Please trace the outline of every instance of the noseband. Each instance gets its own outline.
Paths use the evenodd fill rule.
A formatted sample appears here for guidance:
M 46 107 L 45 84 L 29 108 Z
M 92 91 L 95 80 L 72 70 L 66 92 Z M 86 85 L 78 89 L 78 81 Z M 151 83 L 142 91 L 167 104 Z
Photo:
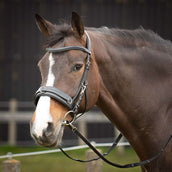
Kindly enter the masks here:
M 87 109 L 87 101 L 88 97 L 87 90 L 87 77 L 90 65 L 91 47 L 91 41 L 89 36 L 87 32 L 85 30 L 86 38 L 86 48 L 81 46 L 72 46 L 57 48 L 47 48 L 46 50 L 50 53 L 59 53 L 68 51 L 73 50 L 78 50 L 87 53 L 86 62 L 84 71 L 80 84 L 76 93 L 74 97 L 69 96 L 69 95 L 57 88 L 50 86 L 41 86 L 37 91 L 35 94 L 34 102 L 36 106 L 38 102 L 38 101 L 41 96 L 48 96 L 63 104 L 66 107 L 73 113 L 73 115 L 77 114 L 78 110 L 78 106 L 79 107 L 85 93 L 85 112 Z

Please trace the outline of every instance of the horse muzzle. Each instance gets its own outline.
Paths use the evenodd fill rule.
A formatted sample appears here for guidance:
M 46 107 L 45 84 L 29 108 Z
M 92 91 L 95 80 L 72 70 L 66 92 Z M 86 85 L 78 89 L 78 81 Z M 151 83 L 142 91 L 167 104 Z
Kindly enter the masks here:
M 36 129 L 33 123 L 31 122 L 30 126 L 31 128 L 31 135 L 36 142 L 42 146 L 47 147 L 55 147 L 59 145 L 62 139 L 64 128 L 65 127 L 61 124 L 59 124 L 59 125 L 55 127 L 53 123 L 48 123 L 46 128 L 42 129 L 42 132 L 36 132 Z
M 66 114 L 67 110 L 64 106 L 47 96 L 41 96 L 38 103 L 32 119 L 30 123 L 30 129 L 31 135 L 37 143 L 43 146 L 50 147 L 58 146 L 60 143 L 63 135 L 64 127 L 63 123 L 64 119 L 64 115 Z M 67 120 L 71 120 L 69 115 L 66 119 Z

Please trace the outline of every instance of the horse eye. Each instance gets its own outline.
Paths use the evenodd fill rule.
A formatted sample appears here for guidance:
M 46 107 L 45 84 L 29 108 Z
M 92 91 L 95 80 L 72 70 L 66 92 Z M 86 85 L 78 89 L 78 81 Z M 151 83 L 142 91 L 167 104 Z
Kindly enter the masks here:
M 83 64 L 76 64 L 73 69 L 73 71 L 78 71 L 82 68 Z

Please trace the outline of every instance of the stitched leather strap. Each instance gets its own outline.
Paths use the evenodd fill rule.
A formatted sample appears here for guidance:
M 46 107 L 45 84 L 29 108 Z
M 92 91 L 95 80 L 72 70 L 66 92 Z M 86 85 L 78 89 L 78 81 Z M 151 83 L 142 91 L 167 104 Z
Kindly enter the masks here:
M 158 154 L 157 154 L 151 158 L 144 161 L 128 164 L 122 165 L 115 163 L 112 162 L 108 160 L 104 157 L 105 156 L 101 154 L 89 141 L 78 131 L 76 127 L 75 127 L 70 123 L 68 123 L 69 128 L 73 131 L 74 135 L 75 134 L 85 142 L 99 157 L 101 159 L 107 163 L 118 168 L 131 168 L 144 165 L 151 162 L 152 161 L 158 158 L 164 151 L 167 146 L 171 140 L 172 139 L 172 135 L 171 134 L 163 147 Z
M 59 148 L 65 156 L 66 156 L 70 159 L 75 161 L 82 162 L 87 163 L 85 162 L 90 162 L 101 159 L 100 157 L 94 158 L 95 159 L 86 160 L 82 160 L 73 158 L 68 154 L 60 147 Z M 115 148 L 122 137 L 122 134 L 120 133 L 110 148 L 109 148 L 107 152 L 102 155 L 102 156 L 106 156 Z
M 42 88 L 41 86 L 35 94 L 35 99 L 34 101 L 36 105 L 38 101 L 40 96 L 48 96 L 58 101 L 64 105 L 69 109 L 72 109 L 74 106 L 74 101 L 69 95 L 58 89 L 54 87 L 48 86 L 42 86 Z
M 71 50 L 79 50 L 85 52 L 89 54 L 91 54 L 91 51 L 88 49 L 84 47 L 78 46 L 67 46 L 69 47 L 55 48 L 46 48 L 47 51 L 51 53 L 58 53 L 65 52 Z

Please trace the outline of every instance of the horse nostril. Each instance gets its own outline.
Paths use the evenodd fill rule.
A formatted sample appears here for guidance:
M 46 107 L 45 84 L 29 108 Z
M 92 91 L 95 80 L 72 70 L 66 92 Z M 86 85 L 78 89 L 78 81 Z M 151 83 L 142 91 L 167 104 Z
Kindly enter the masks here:
M 48 122 L 48 126 L 46 130 L 45 131 L 45 136 L 48 137 L 52 135 L 54 130 L 54 124 L 50 122 Z

